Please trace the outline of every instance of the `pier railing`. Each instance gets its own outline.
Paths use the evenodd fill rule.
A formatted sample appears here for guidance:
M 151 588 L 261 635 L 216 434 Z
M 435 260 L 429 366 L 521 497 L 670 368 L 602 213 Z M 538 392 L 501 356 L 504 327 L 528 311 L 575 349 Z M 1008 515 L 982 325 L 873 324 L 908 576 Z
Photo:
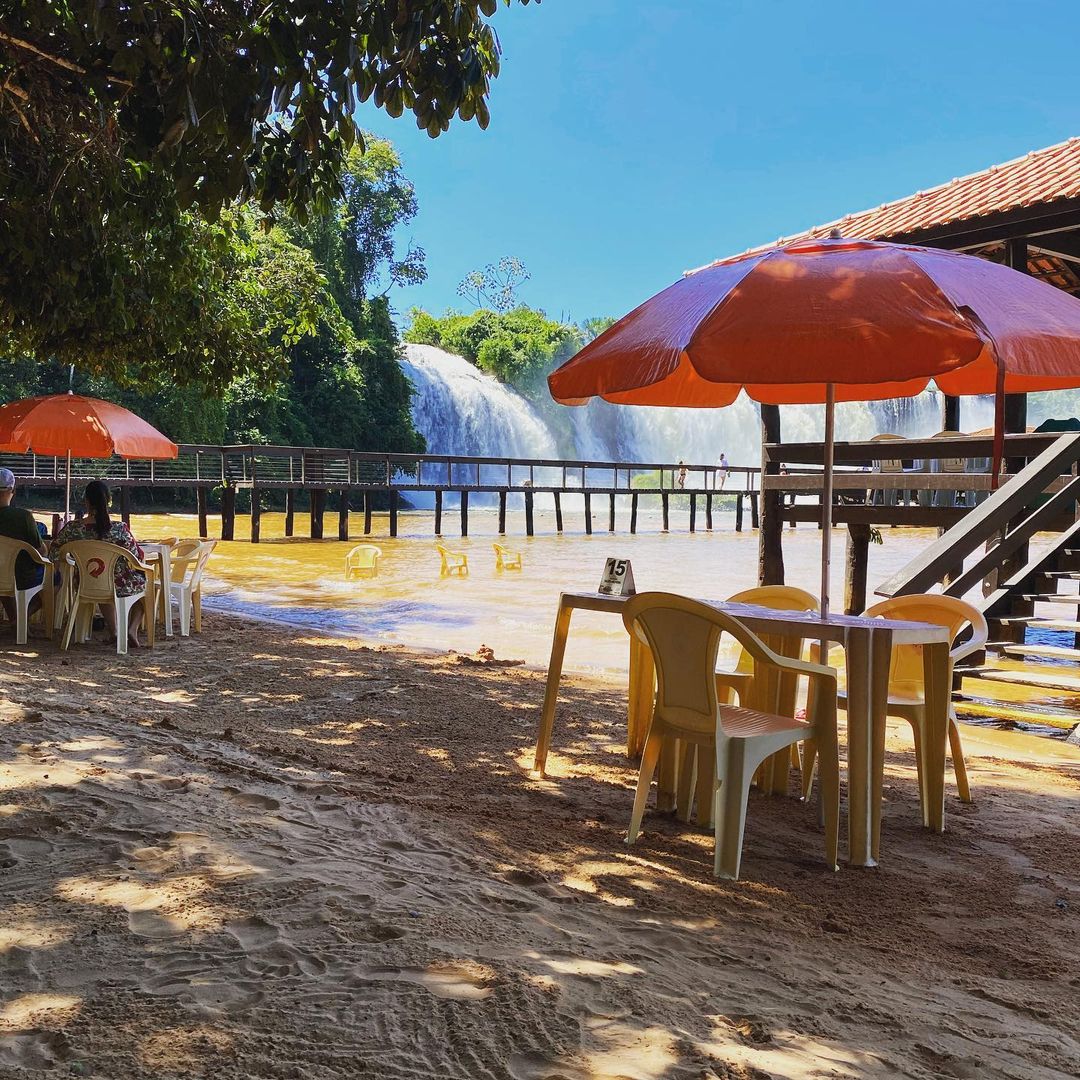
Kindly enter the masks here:
M 388 454 L 329 448 L 242 445 L 220 446 L 182 443 L 176 460 L 72 459 L 72 478 L 77 483 L 101 477 L 115 486 L 165 487 L 218 486 L 294 489 L 471 490 L 481 491 L 522 490 L 571 491 L 577 489 L 675 493 L 684 490 L 756 491 L 757 468 L 730 466 L 724 479 L 718 466 L 675 462 L 649 463 L 567 459 L 538 459 L 427 454 Z M 13 470 L 24 485 L 36 487 L 61 486 L 66 482 L 66 458 L 3 454 L 0 464 Z

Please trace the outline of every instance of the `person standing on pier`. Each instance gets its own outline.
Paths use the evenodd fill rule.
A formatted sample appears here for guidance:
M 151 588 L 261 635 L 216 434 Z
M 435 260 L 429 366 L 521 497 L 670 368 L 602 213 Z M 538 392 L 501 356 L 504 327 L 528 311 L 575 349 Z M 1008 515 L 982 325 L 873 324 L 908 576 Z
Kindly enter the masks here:
M 715 486 L 717 490 L 723 490 L 725 486 L 729 471 L 729 465 L 725 453 L 722 451 L 719 456 L 717 467 L 715 471 Z
M 683 460 L 679 460 L 679 470 L 677 480 L 677 484 L 678 488 L 682 489 L 684 488 L 687 475 L 687 469 Z

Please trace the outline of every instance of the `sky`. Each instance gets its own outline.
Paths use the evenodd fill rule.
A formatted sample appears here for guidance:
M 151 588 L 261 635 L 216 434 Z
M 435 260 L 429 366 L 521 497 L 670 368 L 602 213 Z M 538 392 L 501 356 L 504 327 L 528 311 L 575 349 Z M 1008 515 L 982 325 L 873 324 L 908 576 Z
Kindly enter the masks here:
M 1080 7 L 1073 2 L 938 0 L 888 4 L 870 0 L 730 0 L 543 0 L 541 5 L 501 7 L 492 21 L 503 45 L 502 75 L 493 83 L 488 131 L 458 121 L 435 141 L 416 129 L 410 113 L 395 121 L 368 104 L 358 114 L 363 127 L 396 143 L 416 190 L 420 211 L 403 236 L 426 249 L 428 280 L 391 296 L 399 314 L 416 304 L 436 313 L 471 306 L 457 296 L 457 283 L 469 272 L 508 255 L 522 259 L 532 276 L 519 291 L 522 301 L 564 320 L 624 314 L 692 267 L 905 195 L 1080 134 L 1080 81 L 1072 76 L 1080 33 Z

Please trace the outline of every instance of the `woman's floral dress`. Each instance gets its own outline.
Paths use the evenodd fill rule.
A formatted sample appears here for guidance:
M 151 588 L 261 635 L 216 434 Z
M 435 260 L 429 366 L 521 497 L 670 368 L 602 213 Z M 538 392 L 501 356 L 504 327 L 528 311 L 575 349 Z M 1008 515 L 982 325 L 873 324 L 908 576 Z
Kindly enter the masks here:
M 124 548 L 132 553 L 140 562 L 144 561 L 144 553 L 126 524 L 121 521 L 112 521 L 109 529 L 104 536 L 98 536 L 90 518 L 72 522 L 62 528 L 50 545 L 50 556 L 54 556 L 65 543 L 86 540 L 107 542 Z M 116 562 L 114 581 L 116 594 L 122 597 L 131 596 L 144 590 L 147 578 L 143 572 L 132 569 L 127 561 L 121 558 Z

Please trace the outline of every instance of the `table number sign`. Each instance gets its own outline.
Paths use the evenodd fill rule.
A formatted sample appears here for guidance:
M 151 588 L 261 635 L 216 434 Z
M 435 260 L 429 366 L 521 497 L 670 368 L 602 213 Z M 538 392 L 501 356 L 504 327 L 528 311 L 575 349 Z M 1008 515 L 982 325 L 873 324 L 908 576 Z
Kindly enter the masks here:
M 634 595 L 636 591 L 631 563 L 628 559 L 607 558 L 605 565 L 603 575 L 597 591 L 601 594 L 611 596 L 627 596 Z

